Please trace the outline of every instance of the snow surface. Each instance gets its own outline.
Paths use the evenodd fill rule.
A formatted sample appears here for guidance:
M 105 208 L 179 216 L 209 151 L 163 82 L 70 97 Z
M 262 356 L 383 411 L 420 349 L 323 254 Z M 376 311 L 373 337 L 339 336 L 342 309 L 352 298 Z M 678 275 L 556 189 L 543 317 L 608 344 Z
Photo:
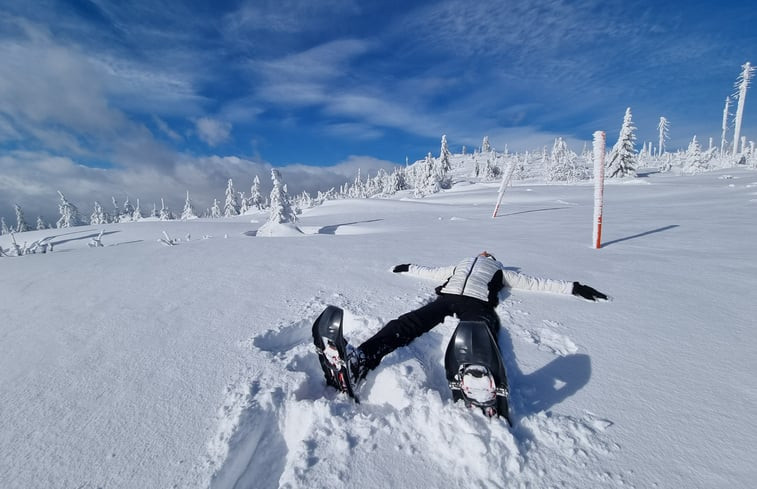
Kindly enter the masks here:
M 498 218 L 491 219 L 498 184 L 464 184 L 420 200 L 405 198 L 333 201 L 306 211 L 296 225 L 302 232 L 273 238 L 256 234 L 266 215 L 225 219 L 114 224 L 17 234 L 19 243 L 53 235 L 54 253 L 0 258 L 0 485 L 5 488 L 142 488 L 527 487 L 754 488 L 757 430 L 757 332 L 757 172 L 736 169 L 686 177 L 658 174 L 605 185 L 604 248 L 592 250 L 593 186 L 521 184 L 507 190 Z M 344 308 L 347 338 L 358 344 L 391 319 L 432 299 L 435 284 L 389 272 L 394 264 L 448 265 L 486 249 L 507 265 L 531 275 L 581 281 L 613 296 L 611 302 L 593 303 L 572 297 L 513 291 L 497 309 L 505 326 L 499 338 L 510 377 L 514 428 L 453 403 L 445 384 L 442 357 L 456 320 L 452 319 L 388 357 L 363 386 L 360 406 L 325 386 L 311 342 L 311 323 L 328 303 Z M 172 247 L 158 242 L 164 230 L 178 242 Z M 103 230 L 102 249 L 87 246 Z M 8 249 L 10 236 L 1 236 L 0 245 Z

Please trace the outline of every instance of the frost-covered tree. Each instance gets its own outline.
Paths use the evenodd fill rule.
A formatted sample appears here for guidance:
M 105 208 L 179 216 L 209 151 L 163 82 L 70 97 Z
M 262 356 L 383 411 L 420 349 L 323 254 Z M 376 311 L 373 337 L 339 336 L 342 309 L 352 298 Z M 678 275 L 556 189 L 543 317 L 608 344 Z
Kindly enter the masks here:
M 137 199 L 137 203 L 131 215 L 132 220 L 135 221 L 139 221 L 143 219 L 142 213 L 140 207 L 140 201 L 138 197 Z
M 657 128 L 659 132 L 658 152 L 658 156 L 660 156 L 664 153 L 665 149 L 665 143 L 669 138 L 668 132 L 669 130 L 669 121 L 664 117 L 660 117 L 659 122 Z
M 227 187 L 225 195 L 224 216 L 229 217 L 239 215 L 239 204 L 237 200 L 237 196 L 233 186 L 233 182 L 231 178 L 228 181 Z
M 630 107 L 628 107 L 625 114 L 618 141 L 612 149 L 608 158 L 606 178 L 621 177 L 636 177 L 636 156 L 634 146 L 635 137 L 634 133 L 635 127 L 632 121 L 632 116 Z
M 219 218 L 222 216 L 222 212 L 220 206 L 220 205 L 217 199 L 214 199 L 214 203 L 210 210 L 210 216 L 213 218 Z
M 439 192 L 441 188 L 440 181 L 440 177 L 437 166 L 431 154 L 429 152 L 420 167 L 420 173 L 417 178 L 414 191 L 415 197 L 421 197 Z
M 113 221 L 111 222 L 119 222 L 121 218 L 121 212 L 118 204 L 115 197 L 113 195 L 112 197 L 112 202 L 114 210 L 113 211 Z
M 247 199 L 244 192 L 240 192 L 238 193 L 240 205 L 239 214 L 243 215 L 249 212 L 250 208 L 250 205 L 248 197 Z
M 94 201 L 94 209 L 90 217 L 90 224 L 95 225 L 107 224 L 107 218 L 105 213 L 101 205 L 98 201 Z
M 549 162 L 546 168 L 545 180 L 550 181 L 574 182 L 586 178 L 588 170 L 581 166 L 578 161 L 578 155 L 573 151 L 569 149 L 566 142 L 561 136 L 555 139 Z
M 446 135 L 442 135 L 440 153 L 439 160 L 439 164 L 445 173 L 451 170 L 451 154 L 449 150 Z
M 0 235 L 5 235 L 10 234 L 10 230 L 6 222 L 4 217 L 0 217 Z
M 288 223 L 296 221 L 296 216 L 292 208 L 282 180 L 281 174 L 275 169 L 271 169 L 271 178 L 273 183 L 273 187 L 270 194 L 270 207 L 269 222 L 278 223 Z
M 685 154 L 684 167 L 684 172 L 691 174 L 696 174 L 701 173 L 710 169 L 708 157 L 702 153 L 700 145 L 695 134 Z
M 170 210 L 165 204 L 163 198 L 161 198 L 161 207 L 159 215 L 159 219 L 163 221 L 172 220 L 176 219 L 175 218 L 173 214 Z
M 154 201 L 153 206 L 153 208 L 150 214 L 150 217 L 153 218 L 159 218 L 159 213 L 157 209 L 156 203 Z
M 119 222 L 128 222 L 133 221 L 134 209 L 129 200 L 129 197 L 127 196 L 123 206 L 123 210 L 120 217 Z
M 754 67 L 751 66 L 750 62 L 746 62 L 742 67 L 742 71 L 737 81 L 735 86 L 737 90 L 736 96 L 738 100 L 734 126 L 734 131 L 733 154 L 735 155 L 739 152 L 738 148 L 740 139 L 740 134 L 743 116 L 746 93 L 750 83 L 751 77 L 754 71 Z
M 36 229 L 39 230 L 43 230 L 48 228 L 48 225 L 46 224 L 41 216 L 38 216 L 37 218 L 36 225 Z
M 186 196 L 185 205 L 182 212 L 181 216 L 181 220 L 197 219 L 197 217 L 193 209 L 188 190 L 187 189 Z
M 487 153 L 492 151 L 492 148 L 489 142 L 489 140 L 488 136 L 484 136 L 482 142 L 481 152 L 483 153 Z
M 60 191 L 58 191 L 60 198 L 59 211 L 61 216 L 56 224 L 56 228 L 65 228 L 77 226 L 81 224 L 78 208 L 74 204 L 70 203 Z
M 17 204 L 15 205 L 16 219 L 17 223 L 16 225 L 15 232 L 24 232 L 30 230 L 24 218 L 23 212 L 20 206 Z
M 730 96 L 727 96 L 725 100 L 725 105 L 723 113 L 722 125 L 721 142 L 720 151 L 721 155 L 724 155 L 726 150 L 727 142 L 728 118 L 729 118 Z
M 251 189 L 250 203 L 250 207 L 260 210 L 264 209 L 263 204 L 263 197 L 260 191 L 260 181 L 258 176 L 256 175 L 253 182 Z

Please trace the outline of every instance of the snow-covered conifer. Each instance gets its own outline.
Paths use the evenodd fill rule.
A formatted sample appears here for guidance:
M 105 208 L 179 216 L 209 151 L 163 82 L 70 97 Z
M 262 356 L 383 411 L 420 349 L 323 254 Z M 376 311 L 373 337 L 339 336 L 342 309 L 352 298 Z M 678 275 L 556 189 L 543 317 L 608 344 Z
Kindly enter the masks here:
M 233 182 L 231 178 L 228 181 L 227 188 L 225 194 L 226 198 L 224 208 L 224 217 L 230 217 L 239 215 L 239 204 L 237 200 L 237 196 L 233 186 Z
M 129 197 L 127 196 L 123 206 L 123 210 L 120 217 L 119 222 L 129 222 L 133 220 L 134 209 L 129 200 Z
M 81 224 L 78 208 L 73 204 L 67 201 L 62 192 L 58 191 L 60 198 L 59 211 L 61 216 L 56 224 L 56 228 L 65 228 L 77 226 Z
M 635 127 L 632 121 L 632 116 L 630 107 L 628 107 L 625 114 L 624 119 L 617 142 L 612 149 L 608 158 L 606 178 L 621 177 L 636 177 L 636 156 L 634 146 L 635 137 L 634 133 Z
M 733 154 L 736 155 L 738 152 L 743 115 L 746 93 L 750 83 L 751 77 L 754 71 L 754 67 L 751 66 L 750 62 L 746 62 L 742 67 L 742 71 L 737 81 L 735 86 L 737 90 L 736 96 L 738 100 L 734 126 Z
M 113 213 L 113 221 L 111 222 L 120 222 L 121 216 L 121 212 L 118 204 L 116 200 L 115 196 L 112 196 L 112 202 L 114 210 Z
M 5 235 L 10 234 L 10 230 L 6 222 L 4 217 L 0 217 L 0 235 Z
M 492 148 L 489 142 L 489 140 L 488 136 L 484 136 L 482 142 L 481 152 L 483 153 L 487 153 L 492 151 Z
M 709 169 L 708 159 L 702 154 L 701 147 L 695 135 L 689 145 L 685 155 L 684 170 L 686 173 L 695 174 L 701 173 Z
M 15 206 L 16 218 L 17 222 L 15 230 L 18 233 L 27 231 L 29 228 L 24 218 L 23 212 L 20 206 L 17 203 Z
M 439 180 L 439 174 L 434 159 L 430 153 L 428 153 L 424 161 L 420 166 L 420 173 L 417 177 L 414 191 L 415 197 L 421 197 L 439 192 L 441 188 Z
M 256 175 L 254 179 L 253 184 L 251 188 L 250 206 L 259 210 L 263 209 L 263 197 L 260 191 L 260 181 L 258 176 Z
M 297 219 L 292 209 L 282 181 L 281 175 L 277 169 L 271 169 L 271 176 L 273 184 L 273 188 L 270 194 L 270 207 L 269 222 L 278 223 L 288 223 L 293 222 Z
M 660 156 L 664 153 L 665 149 L 665 143 L 669 138 L 668 132 L 669 130 L 669 121 L 664 117 L 660 117 L 658 125 L 659 136 L 658 147 L 658 156 Z
M 451 160 L 450 162 L 451 155 L 448 146 L 446 135 L 442 135 L 440 152 L 439 163 L 441 167 L 445 173 L 451 170 Z
M 214 203 L 210 211 L 210 216 L 213 218 L 220 218 L 222 215 L 220 205 L 217 199 L 214 199 Z
M 138 197 L 136 206 L 133 211 L 131 217 L 133 221 L 139 221 L 143 218 L 140 207 L 140 201 Z
M 152 212 L 151 210 L 150 217 L 153 218 L 159 218 L 159 215 L 156 204 L 154 201 Z
M 94 209 L 90 217 L 90 224 L 95 225 L 107 224 L 107 219 L 105 213 L 102 208 L 99 202 L 95 200 L 94 205 Z
M 190 198 L 188 189 L 186 195 L 185 205 L 182 212 L 181 216 L 181 220 L 197 219 L 197 217 L 193 209 Z
M 574 182 L 588 177 L 588 168 L 581 167 L 578 162 L 578 155 L 573 151 L 569 149 L 566 142 L 561 136 L 555 139 L 549 162 L 546 168 L 545 180 L 550 181 L 555 181 Z
M 47 224 L 44 221 L 41 216 L 38 216 L 37 218 L 36 225 L 36 229 L 39 230 L 43 230 L 48 228 Z
M 173 220 L 174 219 L 174 215 L 173 214 L 170 210 L 165 204 L 163 198 L 161 198 L 161 207 L 159 215 L 159 219 L 163 221 L 169 220 Z
M 245 197 L 245 192 L 239 192 L 239 199 L 240 205 L 239 214 L 242 215 L 248 213 L 250 209 L 250 204 L 249 199 Z

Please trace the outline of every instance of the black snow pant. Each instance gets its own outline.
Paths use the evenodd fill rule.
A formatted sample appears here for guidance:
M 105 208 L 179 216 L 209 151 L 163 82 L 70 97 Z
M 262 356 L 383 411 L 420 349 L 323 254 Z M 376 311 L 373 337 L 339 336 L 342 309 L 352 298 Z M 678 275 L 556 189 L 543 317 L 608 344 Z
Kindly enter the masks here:
M 434 301 L 389 322 L 373 336 L 358 347 L 365 353 L 368 369 L 373 369 L 378 366 L 382 358 L 398 348 L 407 345 L 413 340 L 442 323 L 447 316 L 456 315 L 460 321 L 483 321 L 489 327 L 493 336 L 497 341 L 500 327 L 500 321 L 493 306 L 487 302 L 474 298 L 458 295 L 440 294 Z

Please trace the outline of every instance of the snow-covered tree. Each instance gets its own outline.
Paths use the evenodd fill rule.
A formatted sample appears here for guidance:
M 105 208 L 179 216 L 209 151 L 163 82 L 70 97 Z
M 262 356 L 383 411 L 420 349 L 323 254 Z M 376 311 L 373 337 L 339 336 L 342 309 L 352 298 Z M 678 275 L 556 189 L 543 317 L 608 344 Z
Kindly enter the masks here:
M 48 228 L 48 226 L 44 221 L 41 216 L 38 216 L 37 218 L 36 225 L 36 229 L 39 230 L 43 230 Z
M 722 125 L 721 142 L 720 151 L 721 155 L 724 155 L 726 150 L 727 142 L 728 119 L 730 114 L 729 112 L 730 102 L 730 96 L 727 96 L 725 100 L 725 105 L 723 113 Z
M 134 222 L 139 221 L 143 219 L 143 218 L 140 207 L 140 201 L 138 197 L 136 206 L 133 210 L 131 217 Z
M 95 200 L 94 205 L 94 209 L 90 217 L 90 224 L 95 225 L 107 224 L 107 219 L 106 215 L 99 202 Z
M 210 216 L 213 218 L 220 218 L 222 215 L 220 205 L 217 199 L 214 199 L 214 203 L 210 210 Z
M 750 83 L 751 77 L 754 71 L 754 67 L 751 66 L 750 62 L 746 62 L 742 67 L 742 71 L 737 81 L 735 86 L 737 90 L 736 96 L 738 100 L 734 126 L 734 131 L 733 154 L 735 155 L 739 152 L 738 148 L 740 139 L 740 134 L 743 116 L 746 93 Z
M 127 196 L 123 206 L 123 210 L 120 217 L 119 222 L 128 222 L 133 221 L 134 209 L 129 200 L 129 197 Z
M 170 210 L 165 204 L 163 198 L 161 198 L 161 207 L 159 215 L 159 219 L 163 221 L 176 219 L 175 218 L 173 214 Z
M 628 107 L 625 114 L 618 141 L 612 149 L 608 158 L 606 178 L 621 177 L 636 177 L 636 156 L 634 146 L 635 137 L 634 133 L 635 127 L 632 121 L 632 116 L 630 107 Z
M 695 135 L 689 145 L 685 154 L 684 169 L 685 173 L 696 174 L 701 173 L 710 169 L 708 156 L 701 152 L 701 147 Z
M 114 210 L 113 213 L 113 221 L 111 222 L 120 222 L 121 216 L 121 212 L 118 204 L 115 197 L 113 195 L 112 197 L 112 202 Z
M 296 221 L 296 216 L 291 207 L 288 195 L 285 190 L 285 186 L 282 181 L 281 175 L 277 169 L 271 169 L 271 176 L 273 184 L 273 188 L 270 194 L 270 207 L 269 222 L 278 223 L 289 223 Z
M 0 217 L 0 235 L 5 235 L 10 234 L 10 230 L 6 222 L 4 217 Z
M 489 140 L 488 136 L 484 136 L 482 142 L 481 152 L 483 153 L 487 153 L 492 151 L 492 148 L 489 142 Z
M 193 209 L 190 198 L 188 189 L 186 195 L 185 205 L 181 215 L 181 220 L 197 219 L 197 217 Z
M 81 224 L 78 208 L 73 204 L 67 201 L 62 192 L 58 191 L 60 198 L 59 211 L 61 216 L 56 224 L 56 228 L 65 228 L 77 226 Z
M 20 206 L 17 204 L 15 205 L 16 219 L 17 223 L 15 228 L 15 232 L 24 232 L 30 230 L 24 218 L 23 212 Z
M 250 202 L 250 207 L 260 210 L 264 208 L 263 205 L 263 197 L 260 191 L 260 181 L 258 176 L 256 175 L 254 179 L 253 184 L 251 188 L 251 195 L 249 200 Z
M 421 197 L 439 192 L 441 188 L 440 181 L 440 175 L 437 166 L 430 152 L 428 153 L 424 161 L 420 165 L 419 170 L 419 174 L 416 174 L 416 179 L 414 193 L 415 197 Z
M 545 180 L 550 181 L 574 182 L 588 177 L 588 169 L 580 165 L 578 155 L 573 151 L 569 149 L 565 141 L 561 136 L 555 139 L 549 162 L 546 168 Z
M 227 187 L 225 195 L 224 216 L 229 217 L 239 215 L 239 204 L 237 200 L 237 196 L 233 186 L 233 182 L 231 178 L 228 181 Z
M 157 209 L 156 203 L 154 201 L 152 212 L 151 210 L 150 217 L 153 218 L 159 218 L 159 213 Z
M 446 135 L 442 135 L 440 153 L 439 159 L 439 163 L 441 167 L 445 173 L 451 170 L 451 160 L 450 162 L 451 155 L 448 146 Z
M 239 192 L 239 200 L 240 204 L 239 215 L 243 215 L 249 212 L 250 208 L 250 203 L 248 197 L 247 199 L 244 192 Z
M 658 156 L 660 156 L 664 153 L 665 149 L 665 143 L 669 138 L 668 132 L 669 130 L 669 121 L 664 117 L 660 117 L 659 122 L 657 127 L 659 132 L 658 152 Z

